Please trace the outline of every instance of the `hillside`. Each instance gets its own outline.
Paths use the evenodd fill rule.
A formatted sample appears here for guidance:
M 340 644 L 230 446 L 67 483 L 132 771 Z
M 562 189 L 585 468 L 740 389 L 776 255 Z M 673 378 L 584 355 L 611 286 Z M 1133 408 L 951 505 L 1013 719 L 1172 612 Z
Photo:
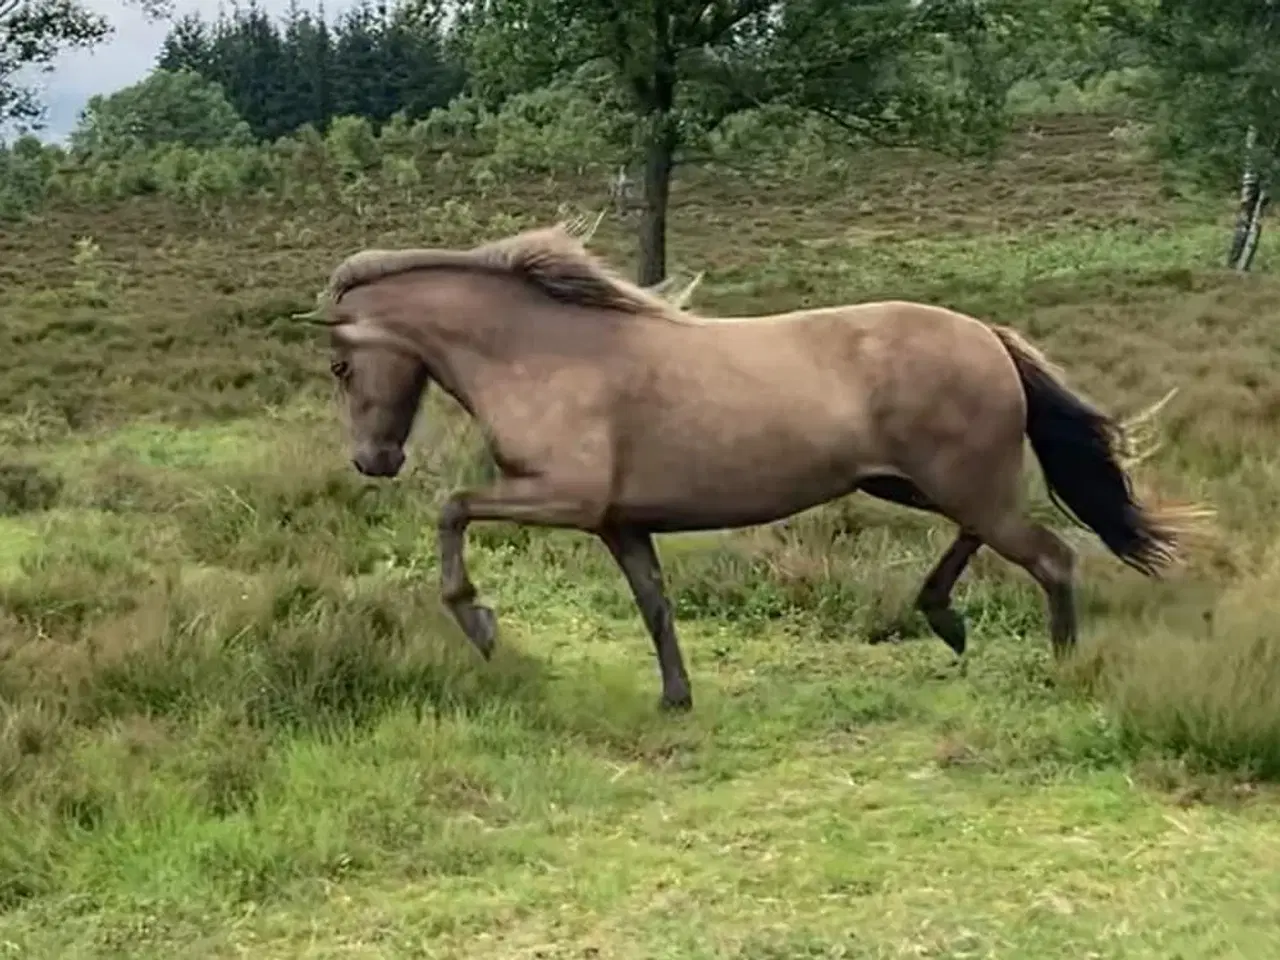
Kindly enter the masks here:
M 852 167 L 768 177 L 690 170 L 673 196 L 671 261 L 683 276 L 705 269 L 695 309 L 733 315 L 892 296 L 941 302 L 1026 331 L 1089 396 L 1126 415 L 1179 388 L 1158 422 L 1163 448 L 1139 471 L 1143 487 L 1215 504 L 1221 535 L 1167 582 L 1144 581 L 1079 533 L 1082 655 L 1064 671 L 1052 665 L 1039 588 L 984 551 L 956 590 L 970 624 L 970 655 L 961 669 L 908 606 L 949 532 L 930 518 L 855 498 L 765 529 L 660 542 L 698 701 L 687 717 L 659 713 L 652 649 L 620 574 L 587 537 L 477 524 L 468 553 L 481 594 L 498 609 L 502 632 L 494 662 L 482 664 L 438 609 L 433 517 L 441 496 L 476 470 L 476 436 L 454 408 L 433 398 L 413 445 L 415 468 L 394 484 L 367 484 L 350 470 L 320 336 L 298 320 L 336 259 L 364 245 L 467 244 L 608 203 L 598 179 L 496 185 L 482 192 L 460 177 L 343 206 L 273 202 L 177 206 L 158 197 L 45 211 L 24 226 L 0 225 L 0 850 L 0 952 L 25 957 L 214 957 L 791 958 L 795 957 L 1274 958 L 1280 948 L 1280 829 L 1273 783 L 1280 774 L 1280 652 L 1270 625 L 1280 612 L 1279 289 L 1267 240 L 1250 276 L 1219 271 L 1233 210 L 1175 202 L 1110 118 L 1064 116 L 1019 133 L 989 169 L 904 152 L 867 154 Z M 628 226 L 608 216 L 591 246 L 624 267 L 634 247 Z

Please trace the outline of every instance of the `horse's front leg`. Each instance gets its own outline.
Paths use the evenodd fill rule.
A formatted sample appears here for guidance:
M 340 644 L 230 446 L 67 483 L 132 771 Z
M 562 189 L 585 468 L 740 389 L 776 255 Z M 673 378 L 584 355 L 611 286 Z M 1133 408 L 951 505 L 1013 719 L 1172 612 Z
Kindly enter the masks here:
M 596 496 L 594 491 L 553 483 L 542 477 L 503 478 L 487 488 L 455 493 L 444 504 L 438 520 L 438 543 L 441 567 L 441 597 L 462 630 L 486 659 L 490 658 L 496 639 L 496 618 L 490 609 L 475 602 L 477 591 L 468 574 L 464 554 L 466 529 L 475 520 L 504 520 L 521 524 L 594 530 L 604 515 L 606 494 Z
M 625 575 L 655 648 L 662 682 L 662 706 L 667 709 L 686 710 L 693 706 L 690 684 L 677 638 L 671 606 L 664 587 L 660 562 L 650 534 L 641 529 L 606 526 L 598 534 Z

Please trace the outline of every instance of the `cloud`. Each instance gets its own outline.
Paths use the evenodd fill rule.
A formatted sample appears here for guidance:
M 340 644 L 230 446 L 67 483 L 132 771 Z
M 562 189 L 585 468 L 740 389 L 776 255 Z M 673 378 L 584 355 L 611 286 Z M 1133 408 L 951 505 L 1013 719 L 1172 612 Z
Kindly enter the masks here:
M 109 93 L 141 80 L 154 66 L 170 25 L 165 21 L 150 22 L 137 5 L 120 0 L 82 0 L 87 8 L 106 17 L 114 28 L 113 36 L 93 49 L 68 51 L 59 57 L 52 72 L 35 79 L 47 109 L 46 128 L 41 134 L 43 139 L 62 141 L 75 125 L 90 96 Z M 207 20 L 215 19 L 224 3 L 219 0 L 175 0 L 175 15 L 198 13 Z M 273 15 L 281 15 L 288 9 L 288 0 L 259 0 L 260 8 Z M 317 3 L 300 2 L 302 9 L 316 9 Z

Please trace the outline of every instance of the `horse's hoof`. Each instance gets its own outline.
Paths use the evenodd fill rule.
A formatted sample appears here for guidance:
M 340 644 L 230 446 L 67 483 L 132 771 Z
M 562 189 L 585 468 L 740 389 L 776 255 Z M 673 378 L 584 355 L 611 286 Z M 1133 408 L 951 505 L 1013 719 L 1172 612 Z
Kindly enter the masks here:
M 959 614 L 952 610 L 934 611 L 929 620 L 930 626 L 937 637 L 942 640 L 958 659 L 964 655 L 967 645 L 967 631 L 965 622 Z
M 487 662 L 491 657 L 496 643 L 497 633 L 497 625 L 496 616 L 490 608 L 476 604 L 468 610 L 466 617 L 466 634 L 481 655 Z
M 670 693 L 664 692 L 660 700 L 660 709 L 665 711 L 686 712 L 692 710 L 692 696 L 689 690 Z

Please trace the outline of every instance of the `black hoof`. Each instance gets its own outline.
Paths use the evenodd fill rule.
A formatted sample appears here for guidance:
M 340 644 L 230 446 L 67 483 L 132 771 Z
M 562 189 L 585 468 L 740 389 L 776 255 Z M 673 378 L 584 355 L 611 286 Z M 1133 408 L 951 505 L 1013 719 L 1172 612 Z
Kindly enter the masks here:
M 926 618 L 934 632 L 958 657 L 962 657 L 966 650 L 967 629 L 962 616 L 954 610 L 948 608 L 929 611 Z
M 661 698 L 660 703 L 660 709 L 666 711 L 683 712 L 687 712 L 691 710 L 693 705 L 691 692 L 685 691 L 672 694 L 664 693 Z

